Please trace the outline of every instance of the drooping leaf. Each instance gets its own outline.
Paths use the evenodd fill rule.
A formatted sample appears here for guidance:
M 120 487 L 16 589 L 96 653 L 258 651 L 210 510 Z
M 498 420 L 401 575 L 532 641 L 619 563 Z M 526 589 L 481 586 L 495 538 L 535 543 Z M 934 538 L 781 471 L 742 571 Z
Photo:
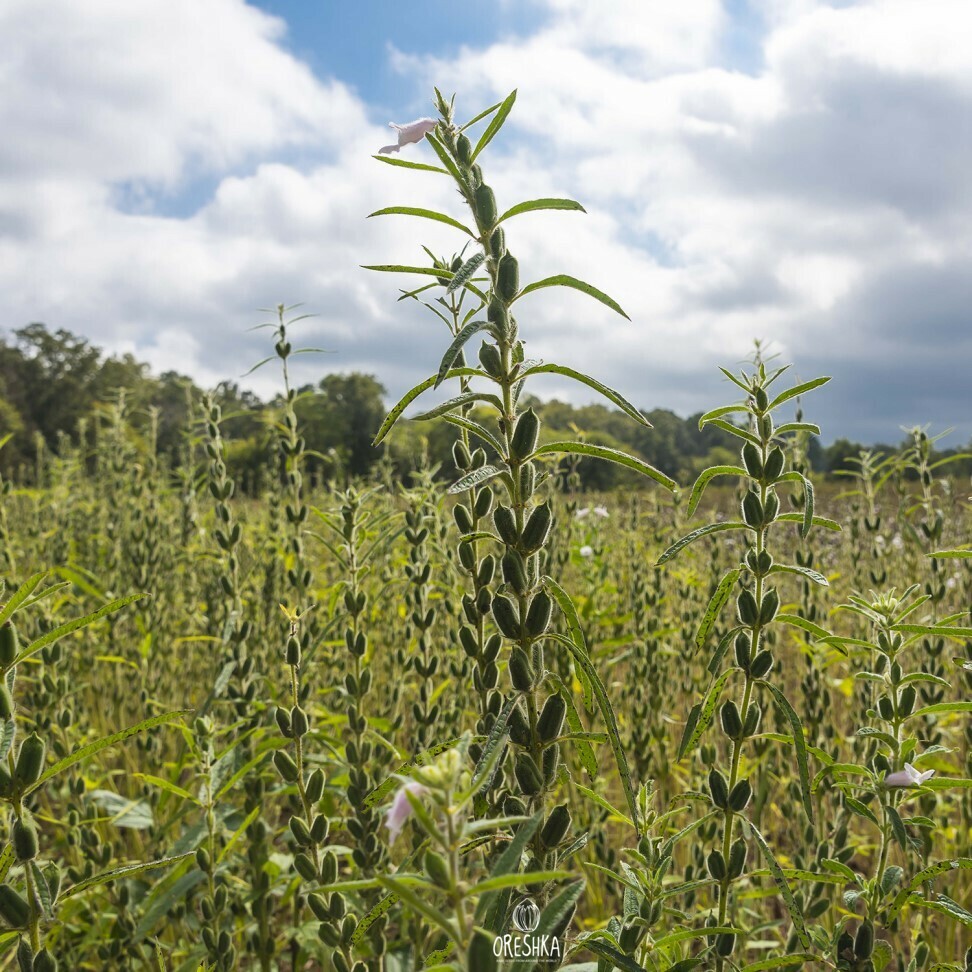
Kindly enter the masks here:
M 775 685 L 768 681 L 761 681 L 762 686 L 769 690 L 781 712 L 789 723 L 796 756 L 801 788 L 804 809 L 808 819 L 812 823 L 814 819 L 811 791 L 808 756 L 804 730 L 800 718 L 790 704 L 783 692 Z
M 735 465 L 720 465 L 710 467 L 702 471 L 698 477 L 691 492 L 687 512 L 689 518 L 694 515 L 705 489 L 710 481 L 715 477 L 723 475 L 728 475 L 744 477 L 747 475 L 744 469 Z
M 428 171 L 448 175 L 447 170 L 433 165 L 415 162 L 392 156 L 391 155 L 373 155 L 372 158 L 389 165 L 417 170 Z
M 484 320 L 472 321 L 463 327 L 455 337 L 449 346 L 442 359 L 433 387 L 438 388 L 455 364 L 461 353 L 464 346 L 473 335 L 490 327 L 489 323 Z
M 587 294 L 613 310 L 626 319 L 631 320 L 620 305 L 605 293 L 585 282 L 571 276 L 563 274 L 558 274 L 532 283 L 522 288 L 516 298 L 517 301 L 524 296 L 537 290 L 553 286 L 561 286 L 575 289 Z
M 558 374 L 572 379 L 597 391 L 614 404 L 618 406 L 623 412 L 647 428 L 652 428 L 651 424 L 637 408 L 615 390 L 595 379 L 583 373 L 559 364 L 538 364 L 530 367 L 520 374 L 520 379 L 539 374 Z
M 702 649 L 721 611 L 728 600 L 741 572 L 739 567 L 731 569 L 724 575 L 712 596 L 704 613 L 695 637 L 695 644 L 697 649 Z
M 481 266 L 485 259 L 485 255 L 482 251 L 478 251 L 471 257 L 455 272 L 446 289 L 446 294 L 451 294 L 460 289 L 472 278 L 477 269 Z
M 686 535 L 668 548 L 657 560 L 655 566 L 660 567 L 676 556 L 679 552 L 699 538 L 715 533 L 733 530 L 747 530 L 752 529 L 743 522 L 739 521 L 726 521 L 706 525 L 699 528 Z
M 500 216 L 496 223 L 498 224 L 512 217 L 523 213 L 541 210 L 565 210 L 587 212 L 581 204 L 571 199 L 555 198 L 542 198 L 522 202 L 512 207 Z
M 734 666 L 725 670 L 712 684 L 708 690 L 694 721 L 687 722 L 686 727 L 678 752 L 678 760 L 682 759 L 686 754 L 692 751 L 711 722 L 725 685 L 734 674 L 741 670 Z M 690 723 L 692 728 L 690 734 L 688 731 Z
M 565 441 L 546 443 L 535 450 L 534 456 L 555 453 L 588 456 L 613 462 L 634 470 L 650 478 L 671 491 L 677 488 L 675 481 L 643 460 L 615 449 L 584 442 Z
M 748 825 L 769 869 L 773 879 L 788 911 L 801 944 L 806 951 L 811 947 L 810 939 L 802 912 L 789 886 L 788 881 L 772 851 L 760 832 L 750 821 Z

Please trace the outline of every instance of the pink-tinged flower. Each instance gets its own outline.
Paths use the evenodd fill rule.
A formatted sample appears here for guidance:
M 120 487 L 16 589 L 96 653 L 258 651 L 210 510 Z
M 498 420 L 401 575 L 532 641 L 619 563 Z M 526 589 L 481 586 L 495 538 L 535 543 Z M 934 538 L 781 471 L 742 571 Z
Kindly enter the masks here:
M 397 839 L 407 821 L 412 815 L 414 811 L 411 803 L 408 798 L 409 793 L 416 797 L 420 797 L 428 792 L 427 788 L 420 783 L 413 780 L 402 785 L 397 792 L 390 808 L 387 813 L 386 822 L 389 832 L 389 843 L 393 844 Z
M 905 769 L 893 773 L 887 774 L 884 780 L 885 787 L 906 787 L 918 786 L 925 782 L 933 776 L 935 771 L 933 769 L 922 772 L 918 770 L 910 763 L 905 763 Z
M 391 122 L 388 126 L 398 131 L 398 144 L 385 145 L 379 150 L 379 154 L 387 154 L 399 151 L 401 147 L 407 144 L 419 142 L 436 127 L 437 121 L 431 118 L 421 118 L 401 126 Z

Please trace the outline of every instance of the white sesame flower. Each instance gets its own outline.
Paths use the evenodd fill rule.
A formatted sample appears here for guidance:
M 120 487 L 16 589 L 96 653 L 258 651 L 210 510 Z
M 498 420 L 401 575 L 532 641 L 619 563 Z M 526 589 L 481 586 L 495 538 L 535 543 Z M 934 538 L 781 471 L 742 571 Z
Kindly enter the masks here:
M 886 542 L 885 536 L 879 534 L 875 538 L 875 544 L 878 546 L 884 546 Z
M 590 509 L 587 507 L 577 509 L 574 515 L 575 519 L 580 520 L 585 519 L 590 513 Z
M 900 533 L 896 533 L 892 539 L 891 543 L 893 547 L 897 550 L 901 550 L 904 546 L 904 542 L 902 537 Z
M 388 154 L 399 151 L 401 147 L 407 144 L 419 142 L 436 127 L 437 121 L 431 118 L 421 118 L 401 126 L 395 123 L 389 123 L 389 127 L 398 130 L 398 144 L 385 145 L 379 150 L 379 154 Z
M 958 582 L 955 576 L 949 576 L 946 581 L 946 586 L 948 590 L 953 590 L 958 586 Z
M 593 513 L 599 517 L 603 518 L 607 518 L 609 515 L 607 508 L 603 506 L 597 506 L 593 508 Z
M 884 781 L 885 787 L 901 787 L 905 788 L 914 786 L 918 786 L 930 779 L 934 774 L 935 770 L 928 770 L 924 772 L 920 772 L 911 763 L 905 763 L 905 769 L 893 773 L 887 774 Z
M 586 559 L 593 557 L 594 553 L 593 548 L 589 545 L 584 545 L 579 549 L 580 556 Z
M 386 822 L 389 832 L 389 844 L 393 844 L 397 839 L 407 821 L 412 815 L 414 811 L 411 803 L 408 798 L 409 793 L 418 798 L 428 792 L 427 788 L 419 782 L 413 780 L 402 785 L 397 792 L 390 808 L 387 813 Z

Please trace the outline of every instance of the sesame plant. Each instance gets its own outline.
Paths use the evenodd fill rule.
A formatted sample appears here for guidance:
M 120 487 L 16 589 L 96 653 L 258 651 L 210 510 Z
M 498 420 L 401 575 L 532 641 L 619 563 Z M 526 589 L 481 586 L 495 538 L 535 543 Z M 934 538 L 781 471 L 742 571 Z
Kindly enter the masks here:
M 679 748 L 680 759 L 693 752 L 718 711 L 720 728 L 729 750 L 726 761 L 709 769 L 706 783 L 713 814 L 720 819 L 719 841 L 706 857 L 706 867 L 716 889 L 717 913 L 709 917 L 716 969 L 722 970 L 730 956 L 746 951 L 748 932 L 736 887 L 746 880 L 746 863 L 754 846 L 775 881 L 793 928 L 790 952 L 808 960 L 812 944 L 803 911 L 773 850 L 756 823 L 756 813 L 745 814 L 754 794 L 752 761 L 745 756 L 746 743 L 759 733 L 763 716 L 762 698 L 781 711 L 799 773 L 801 813 L 813 821 L 808 755 L 802 722 L 780 686 L 769 677 L 778 662 L 767 642 L 771 625 L 787 625 L 806 630 L 813 622 L 780 611 L 781 599 L 777 584 L 791 574 L 827 587 L 826 577 L 809 567 L 777 561 L 771 541 L 774 525 L 797 522 L 804 541 L 815 526 L 839 530 L 837 524 L 815 514 L 813 486 L 803 473 L 787 469 L 786 445 L 790 437 L 815 428 L 801 422 L 775 423 L 774 415 L 785 403 L 824 384 L 829 378 L 819 378 L 776 393 L 770 390 L 786 369 L 782 367 L 768 373 L 762 361 L 752 373 L 723 373 L 745 395 L 745 400 L 707 412 L 700 420 L 700 427 L 710 423 L 742 441 L 740 465 L 711 466 L 699 475 L 689 500 L 689 515 L 695 511 L 708 484 L 718 476 L 739 476 L 745 487 L 739 518 L 718 521 L 693 530 L 669 547 L 657 561 L 663 566 L 698 539 L 735 530 L 744 533 L 748 546 L 743 560 L 732 565 L 719 582 L 702 617 L 694 641 L 700 652 L 708 646 L 716 620 L 735 593 L 736 623 L 721 636 L 707 665 L 712 681 L 703 699 L 692 707 Z M 800 483 L 805 497 L 801 513 L 780 513 L 779 485 L 792 482 Z M 731 698 L 722 701 L 726 688 L 741 681 L 740 701 Z M 731 414 L 745 417 L 746 427 L 726 421 Z
M 452 180 L 472 216 L 472 227 L 444 213 L 413 206 L 393 206 L 371 215 L 411 215 L 448 224 L 472 239 L 473 253 L 454 269 L 383 265 L 369 269 L 432 276 L 447 281 L 441 304 L 447 311 L 457 290 L 473 295 L 459 327 L 458 310 L 452 316 L 454 335 L 434 375 L 408 392 L 389 414 L 374 441 L 382 442 L 412 400 L 450 380 L 460 379 L 460 393 L 419 415 L 421 419 L 441 418 L 463 431 L 456 447 L 457 464 L 464 473 L 449 489 L 453 494 L 468 494 L 469 505 L 456 505 L 461 562 L 473 587 L 464 600 L 467 624 L 460 636 L 467 651 L 475 658 L 486 648 L 488 679 L 477 673 L 487 716 L 494 714 L 484 689 L 495 682 L 488 667 L 495 658 L 506 663 L 511 691 L 489 730 L 480 759 L 489 759 L 498 747 L 510 749 L 509 796 L 503 805 L 510 815 L 547 816 L 529 840 L 528 870 L 541 871 L 560 865 L 575 849 L 567 805 L 554 799 L 568 775 L 562 763 L 562 739 L 575 742 L 589 774 L 596 772 L 592 746 L 561 680 L 550 671 L 550 649 L 565 651 L 604 718 L 632 818 L 637 819 L 633 788 L 614 710 L 586 648 L 570 595 L 545 572 L 545 548 L 553 521 L 550 502 L 542 498 L 545 456 L 595 456 L 633 469 L 671 490 L 675 482 L 637 457 L 582 441 L 541 441 L 541 422 L 533 409 L 518 406 L 530 377 L 548 372 L 568 377 L 601 393 L 637 422 L 648 425 L 642 414 L 617 392 L 571 367 L 526 358 L 520 330 L 520 300 L 546 287 L 561 286 L 582 291 L 623 316 L 623 309 L 611 298 L 586 282 L 564 274 L 521 285 L 518 261 L 508 244 L 505 224 L 516 216 L 539 210 L 583 210 L 570 199 L 539 199 L 522 202 L 502 212 L 478 162 L 513 108 L 516 93 L 461 126 L 454 120 L 454 102 L 436 92 L 437 121 L 424 124 L 422 133 L 443 165 L 430 167 L 396 158 L 378 157 L 390 164 L 433 171 Z M 482 623 L 487 610 L 509 649 L 502 653 L 495 639 L 484 642 Z M 478 353 L 478 367 L 466 364 L 465 347 L 476 335 L 485 335 Z M 555 602 L 566 620 L 567 635 L 552 629 Z M 538 892 L 541 903 L 556 899 L 555 882 L 549 881 Z M 475 146 L 466 131 L 489 119 Z M 499 771 L 486 789 L 502 786 Z M 486 544 L 497 551 L 495 556 L 481 552 Z M 492 523 L 479 524 L 492 511 Z

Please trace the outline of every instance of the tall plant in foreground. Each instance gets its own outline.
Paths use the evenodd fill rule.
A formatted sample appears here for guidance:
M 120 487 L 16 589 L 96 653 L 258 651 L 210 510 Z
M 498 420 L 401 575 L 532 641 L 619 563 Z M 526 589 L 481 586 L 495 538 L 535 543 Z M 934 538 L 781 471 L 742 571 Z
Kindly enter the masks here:
M 688 513 L 693 514 L 708 483 L 718 476 L 737 476 L 746 484 L 740 519 L 715 522 L 692 531 L 665 550 L 657 565 L 667 563 L 698 538 L 721 532 L 744 531 L 749 544 L 743 562 L 733 565 L 721 579 L 705 611 L 695 639 L 696 649 L 704 649 L 719 615 L 736 589 L 736 624 L 721 638 L 707 667 L 713 679 L 704 699 L 692 708 L 679 749 L 679 758 L 694 750 L 719 708 L 721 727 L 729 748 L 728 765 L 712 767 L 707 778 L 713 812 L 722 817 L 721 842 L 707 857 L 707 866 L 718 892 L 718 915 L 709 919 L 718 932 L 713 933 L 717 970 L 747 939 L 747 929 L 741 927 L 733 905 L 733 887 L 743 879 L 750 841 L 756 844 L 777 885 L 805 958 L 810 958 L 811 941 L 802 911 L 772 850 L 745 811 L 754 791 L 748 775 L 752 771 L 744 756 L 745 744 L 758 733 L 762 714 L 757 694 L 764 690 L 789 724 L 806 817 L 813 821 L 807 749 L 802 723 L 780 687 L 768 679 L 776 661 L 765 641 L 769 625 L 785 623 L 803 629 L 823 630 L 796 615 L 780 614 L 780 595 L 773 582 L 790 573 L 827 587 L 827 579 L 809 567 L 775 563 L 769 536 L 774 523 L 797 521 L 804 541 L 814 526 L 840 529 L 835 523 L 815 516 L 813 486 L 800 471 L 786 471 L 788 437 L 808 431 L 819 435 L 819 429 L 801 421 L 774 425 L 773 413 L 789 401 L 827 382 L 823 377 L 791 388 L 771 398 L 769 389 L 786 368 L 768 374 L 762 362 L 753 374 L 722 372 L 746 395 L 744 401 L 709 411 L 700 419 L 700 427 L 711 424 L 742 440 L 741 464 L 710 467 L 701 473 L 691 493 Z M 802 513 L 780 513 L 779 485 L 788 482 L 800 482 L 805 495 Z M 727 686 L 742 679 L 740 701 L 720 701 Z M 737 425 L 725 419 L 732 414 L 746 417 L 746 425 Z M 734 837 L 736 818 L 742 822 L 740 837 Z M 731 647 L 733 664 L 723 666 Z
M 462 289 L 472 294 L 471 306 L 442 358 L 437 373 L 409 391 L 391 411 L 375 438 L 380 443 L 413 400 L 449 380 L 460 379 L 460 393 L 415 418 L 442 417 L 481 444 L 470 454 L 469 471 L 451 487 L 451 493 L 472 495 L 473 509 L 457 505 L 455 517 L 460 528 L 460 560 L 471 578 L 480 576 L 483 545 L 497 550 L 501 577 L 493 594 L 483 585 L 475 591 L 477 613 L 468 617 L 473 626 L 488 609 L 508 648 L 498 659 L 506 662 L 512 690 L 490 730 L 480 758 L 486 761 L 507 736 L 513 745 L 511 793 L 505 804 L 508 814 L 546 817 L 529 841 L 529 870 L 557 867 L 574 848 L 570 841 L 570 815 L 565 803 L 555 803 L 555 792 L 568 771 L 561 764 L 561 736 L 574 738 L 587 771 L 594 776 L 596 764 L 588 734 L 584 733 L 569 690 L 548 670 L 544 651 L 550 640 L 567 649 L 589 697 L 596 699 L 605 720 L 632 818 L 637 820 L 637 807 L 612 705 L 589 657 L 570 596 L 545 573 L 545 551 L 553 518 L 550 504 L 540 499 L 544 457 L 570 454 L 602 458 L 634 469 L 671 490 L 675 482 L 642 460 L 613 449 L 577 441 L 540 442 L 540 420 L 532 408 L 523 411 L 518 404 L 529 378 L 541 374 L 560 374 L 596 390 L 642 425 L 649 426 L 644 416 L 616 391 L 570 367 L 525 359 L 518 318 L 523 297 L 556 285 L 580 290 L 627 318 L 618 303 L 589 284 L 563 273 L 521 286 L 518 261 L 507 245 L 505 222 L 536 210 L 584 210 L 574 200 L 545 198 L 522 202 L 502 212 L 477 160 L 499 131 L 515 102 L 516 92 L 463 125 L 454 123 L 453 104 L 436 91 L 437 124 L 429 120 L 425 137 L 442 164 L 434 166 L 381 156 L 382 162 L 450 177 L 471 212 L 472 227 L 447 214 L 411 206 L 389 207 L 371 215 L 410 215 L 450 225 L 470 238 L 473 252 L 458 268 L 381 265 L 368 269 L 429 276 L 446 281 L 446 293 Z M 476 335 L 483 335 L 478 367 L 466 365 L 463 348 Z M 550 629 L 554 601 L 567 617 L 568 638 Z M 475 146 L 466 133 L 474 124 L 489 119 Z M 491 509 L 493 530 L 470 526 Z M 554 890 L 548 883 L 537 895 L 547 901 Z M 483 289 L 474 282 L 475 273 L 486 271 Z M 492 489 L 497 482 L 503 487 L 494 504 Z M 499 772 L 483 788 L 489 791 Z

